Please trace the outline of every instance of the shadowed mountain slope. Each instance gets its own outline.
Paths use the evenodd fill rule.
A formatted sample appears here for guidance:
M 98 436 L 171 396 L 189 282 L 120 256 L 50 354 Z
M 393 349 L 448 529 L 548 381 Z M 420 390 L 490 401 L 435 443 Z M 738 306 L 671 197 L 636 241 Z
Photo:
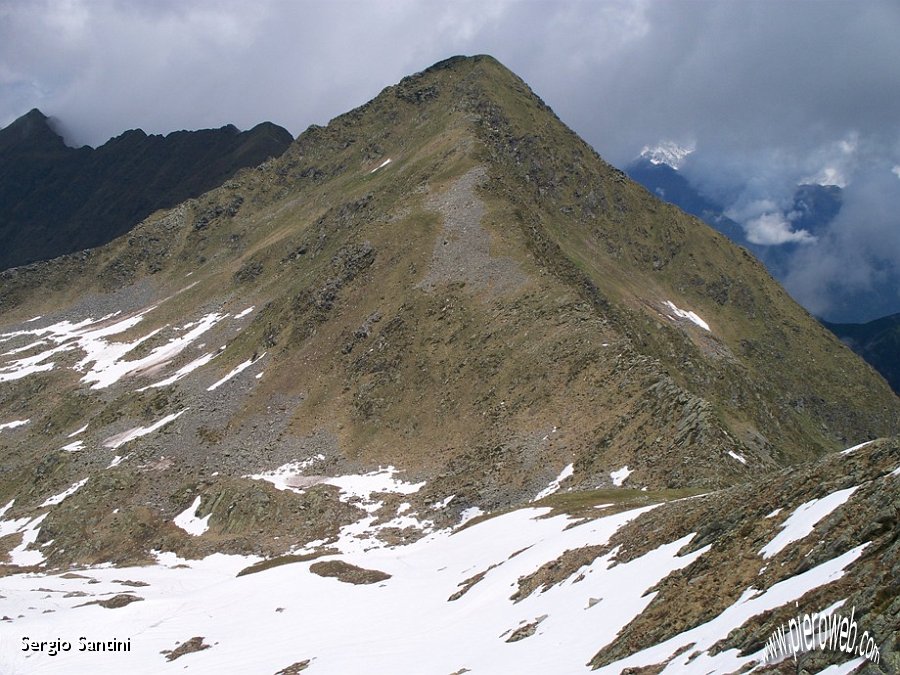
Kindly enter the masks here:
M 215 130 L 185 131 L 149 136 L 140 130 L 128 131 L 97 148 L 68 148 L 40 111 L 36 108 L 0 131 L 0 243 L 0 269 L 10 268 L 105 244 L 128 231 L 155 210 L 170 207 L 219 185 L 240 168 L 256 165 L 283 152 L 293 139 L 287 131 L 273 124 L 263 123 L 244 133 L 229 125 Z
M 883 375 L 895 392 L 900 392 L 900 313 L 861 324 L 847 324 L 823 322 L 826 327 Z

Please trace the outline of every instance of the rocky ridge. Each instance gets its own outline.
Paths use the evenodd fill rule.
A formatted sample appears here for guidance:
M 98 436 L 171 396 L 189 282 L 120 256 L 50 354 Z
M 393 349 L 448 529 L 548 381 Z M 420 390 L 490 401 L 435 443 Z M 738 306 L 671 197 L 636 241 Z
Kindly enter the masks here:
M 220 185 L 241 168 L 254 166 L 279 155 L 291 144 L 292 137 L 284 128 L 264 122 L 243 133 L 231 125 L 216 129 L 174 132 L 165 136 L 145 134 L 141 129 L 129 130 L 95 149 L 86 146 L 69 148 L 44 114 L 34 109 L 0 131 L 0 239 L 5 243 L 0 252 L 0 271 L 103 245 L 130 230 L 157 209 L 169 208 Z
M 368 585 L 376 589 L 404 583 L 398 569 L 367 560 L 371 551 L 422 545 L 449 532 L 485 532 L 525 516 L 530 505 L 570 514 L 591 538 L 566 552 L 504 554 L 510 566 L 464 565 L 440 600 L 467 603 L 491 579 L 523 566 L 511 594 L 541 605 L 534 589 L 574 584 L 583 567 L 630 561 L 662 546 L 674 568 L 659 579 L 662 620 L 593 641 L 582 662 L 606 666 L 705 621 L 749 582 L 752 564 L 728 566 L 737 558 L 756 559 L 777 524 L 758 515 L 878 478 L 889 491 L 897 443 L 882 441 L 863 454 L 835 455 L 835 450 L 900 431 L 900 403 L 881 379 L 790 299 L 756 261 L 694 218 L 655 200 L 581 142 L 522 82 L 490 57 L 453 58 L 391 86 L 371 102 L 303 135 L 278 159 L 238 173 L 219 188 L 155 215 L 108 246 L 0 273 L 0 502 L 6 575 L 111 562 L 121 565 L 158 562 L 161 550 L 196 560 L 217 552 L 250 557 L 235 572 L 266 559 L 283 562 L 240 577 L 273 579 L 330 559 L 393 576 Z M 877 540 L 875 561 L 890 563 L 892 550 L 868 489 L 858 488 L 866 519 L 814 556 L 826 562 Z M 540 612 L 505 627 L 517 646 L 534 643 L 555 625 Z M 702 581 L 704 564 L 728 580 L 721 591 Z M 892 617 L 873 597 L 869 610 L 889 628 Z M 857 592 L 871 567 L 859 557 L 860 574 L 848 592 Z M 822 479 L 833 470 L 840 485 Z

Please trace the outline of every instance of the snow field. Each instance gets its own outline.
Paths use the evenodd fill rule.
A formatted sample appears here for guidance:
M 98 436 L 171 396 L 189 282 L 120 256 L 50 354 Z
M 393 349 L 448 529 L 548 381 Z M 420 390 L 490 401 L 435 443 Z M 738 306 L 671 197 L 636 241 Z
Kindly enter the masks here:
M 571 548 L 604 542 L 620 527 L 646 509 L 616 515 L 566 529 L 573 522 L 564 516 L 538 520 L 548 509 L 527 509 L 491 519 L 452 535 L 444 530 L 405 547 L 357 552 L 340 556 L 345 562 L 393 575 L 379 584 L 357 586 L 308 572 L 311 562 L 291 564 L 236 578 L 235 573 L 258 559 L 217 554 L 201 561 L 179 561 L 170 555 L 161 557 L 161 565 L 140 568 L 88 570 L 82 573 L 101 582 L 88 585 L 88 579 L 14 575 L 4 590 L 15 619 L 16 634 L 75 640 L 84 633 L 90 639 L 132 639 L 131 653 L 62 653 L 52 658 L 44 654 L 1 653 L 0 657 L 34 673 L 111 672 L 272 672 L 309 657 L 319 672 L 425 673 L 452 672 L 465 666 L 476 672 L 580 672 L 593 653 L 653 599 L 643 592 L 674 569 L 685 566 L 705 551 L 681 557 L 676 554 L 691 537 L 667 544 L 628 564 L 610 566 L 612 553 L 581 570 L 585 578 L 576 584 L 570 579 L 546 591 L 537 591 L 516 605 L 509 598 L 517 589 L 517 580 Z M 197 635 L 213 647 L 167 663 L 159 652 Z M 75 607 L 93 598 L 129 591 L 145 599 L 113 611 L 96 605 Z M 519 642 L 505 643 L 511 629 L 546 614 L 535 635 Z M 483 579 L 453 603 L 447 601 L 465 579 L 496 564 Z M 141 588 L 122 587 L 113 580 L 135 580 L 151 584 Z M 91 597 L 64 597 L 74 591 L 88 592 Z

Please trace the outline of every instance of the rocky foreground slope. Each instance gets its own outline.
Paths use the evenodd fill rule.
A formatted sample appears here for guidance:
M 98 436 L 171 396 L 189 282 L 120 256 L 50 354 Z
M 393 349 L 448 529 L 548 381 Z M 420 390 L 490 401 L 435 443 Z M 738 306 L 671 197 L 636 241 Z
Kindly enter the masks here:
M 885 664 L 896 657 L 896 589 L 878 569 L 896 569 L 896 441 L 880 441 L 843 456 L 834 451 L 900 432 L 900 400 L 864 363 L 793 302 L 753 258 L 699 221 L 657 200 L 607 164 L 561 123 L 524 83 L 490 57 L 453 58 L 388 88 L 373 101 L 301 136 L 281 158 L 238 174 L 216 190 L 155 215 L 107 247 L 0 274 L 0 550 L 8 553 L 2 594 L 15 598 L 14 632 L 75 629 L 84 611 L 102 634 L 127 628 L 140 658 L 89 663 L 209 671 L 221 663 L 239 664 L 244 672 L 357 671 L 361 653 L 374 672 L 555 672 L 672 663 L 672 668 L 734 669 L 758 652 L 788 602 L 854 600 L 878 633 Z M 49 669 L 88 662 L 8 652 L 8 662 Z M 764 621 L 750 632 L 727 608 L 747 605 Z M 705 665 L 723 638 L 742 651 Z M 686 631 L 727 615 L 695 640 Z M 548 507 L 569 515 L 538 519 Z M 826 531 L 831 517 L 852 522 Z
M 379 528 L 422 526 L 450 505 L 445 502 L 412 511 L 408 497 L 422 487 L 361 478 L 341 483 L 341 499 L 365 507 L 382 501 L 397 504 L 393 522 L 347 528 L 323 551 L 314 543 L 275 559 L 217 554 L 197 561 L 158 551 L 155 564 L 138 567 L 99 567 L 2 578 L 3 616 L 0 665 L 5 673 L 139 672 L 330 673 L 488 673 L 663 672 L 670 673 L 756 672 L 896 672 L 900 661 L 899 527 L 900 444 L 879 441 L 737 487 L 659 505 L 659 496 L 631 490 L 570 493 L 547 497 L 533 505 L 430 534 L 412 544 L 388 546 L 377 535 Z M 779 630 L 805 614 L 816 624 L 812 648 L 795 633 L 778 643 Z M 196 516 L 194 503 L 174 522 L 202 539 L 210 522 Z M 71 649 L 50 656 L 47 648 L 24 651 L 22 638 L 67 642 Z M 857 626 L 852 640 L 840 638 L 839 623 L 845 617 Z M 116 651 L 95 651 L 96 644 L 111 642 Z

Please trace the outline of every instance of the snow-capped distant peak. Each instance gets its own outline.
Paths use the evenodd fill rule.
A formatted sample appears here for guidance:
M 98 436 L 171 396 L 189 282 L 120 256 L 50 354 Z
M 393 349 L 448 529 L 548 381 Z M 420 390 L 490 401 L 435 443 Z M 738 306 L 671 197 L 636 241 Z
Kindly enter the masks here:
M 812 174 L 801 179 L 800 184 L 805 184 L 825 186 L 836 186 L 842 189 L 847 187 L 848 181 L 843 170 L 839 167 L 830 165 L 822 168 L 818 173 Z
M 682 146 L 672 141 L 664 141 L 655 146 L 644 146 L 640 153 L 640 157 L 646 159 L 655 165 L 664 164 L 669 166 L 677 170 L 684 161 L 687 156 L 694 152 L 695 146 L 692 144 L 688 146 Z

